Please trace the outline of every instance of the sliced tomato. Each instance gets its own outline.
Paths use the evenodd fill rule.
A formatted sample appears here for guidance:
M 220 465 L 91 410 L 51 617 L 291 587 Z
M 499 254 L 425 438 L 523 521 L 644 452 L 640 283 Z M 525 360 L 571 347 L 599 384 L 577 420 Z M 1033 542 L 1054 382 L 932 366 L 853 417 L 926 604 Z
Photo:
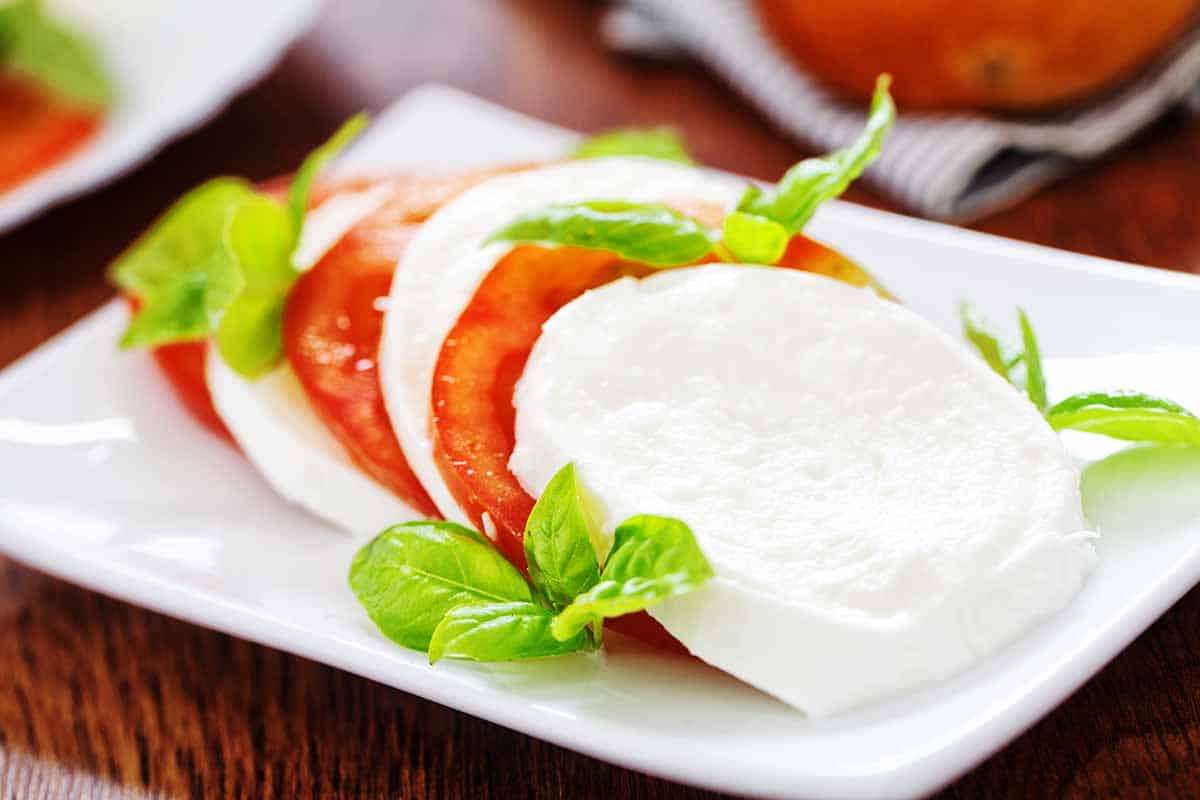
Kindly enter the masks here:
M 437 509 L 411 469 L 396 438 L 385 410 L 376 365 L 386 298 L 395 266 L 416 225 L 362 226 L 352 231 L 315 266 L 300 279 L 290 293 L 283 317 L 283 339 L 286 356 L 320 418 L 358 467 L 422 514 L 437 517 Z
M 101 116 L 99 111 L 67 103 L 28 79 L 9 74 L 0 74 L 0 192 L 9 189 L 59 162 L 89 139 L 99 127 Z
M 283 318 L 284 353 L 319 416 L 356 465 L 425 516 L 438 517 L 437 509 L 410 467 L 397 440 L 386 411 L 376 367 L 384 313 L 392 275 L 408 242 L 423 220 L 450 199 L 496 172 L 477 171 L 463 174 L 424 177 L 402 176 L 385 179 L 392 189 L 386 202 L 375 212 L 359 223 L 295 284 L 289 295 Z M 322 186 L 313 194 L 316 203 L 336 192 L 362 190 L 378 183 L 363 178 Z
M 547 249 L 524 245 L 513 250 L 487 274 L 446 339 L 435 368 L 431 401 L 435 459 L 454 497 L 482 531 L 485 513 L 494 525 L 497 545 L 513 563 L 524 565 L 523 530 L 534 501 L 507 467 L 515 445 L 513 391 L 544 322 L 558 309 L 587 290 L 607 283 L 623 275 L 645 275 L 647 268 L 625 263 L 608 253 L 570 248 Z M 780 266 L 820 273 L 859 285 L 875 285 L 868 274 L 834 250 L 799 235 L 791 241 Z M 651 643 L 680 645 L 646 614 L 622 618 L 615 627 Z

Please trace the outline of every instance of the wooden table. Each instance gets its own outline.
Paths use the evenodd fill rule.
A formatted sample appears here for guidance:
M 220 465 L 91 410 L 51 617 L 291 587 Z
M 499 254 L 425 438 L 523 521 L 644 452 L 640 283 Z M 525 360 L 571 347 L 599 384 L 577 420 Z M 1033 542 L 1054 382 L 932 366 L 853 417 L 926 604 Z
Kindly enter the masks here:
M 191 796 L 240 797 L 700 797 L 709 795 L 597 762 L 315 663 L 220 635 L 84 591 L 0 558 L 0 798 Z M 680 127 L 703 162 L 771 179 L 807 151 L 772 130 L 699 66 L 619 60 L 604 52 L 596 33 L 601 7 L 579 0 L 333 0 L 316 28 L 265 81 L 202 130 L 176 143 L 135 174 L 0 238 L 0 365 L 10 362 L 112 296 L 101 275 L 107 262 L 172 199 L 207 176 L 225 172 L 264 178 L 290 169 L 343 118 L 363 107 L 378 108 L 425 80 L 446 82 L 528 113 L 580 130 L 668 121 Z M 1196 797 L 1200 789 L 1200 590 L 1191 593 L 1088 685 L 1004 751 L 948 789 L 947 797 Z M 1177 117 L 1166 120 L 1106 161 L 977 226 L 981 230 L 1101 256 L 1200 272 L 1200 122 Z M 856 188 L 851 198 L 887 208 L 886 200 Z

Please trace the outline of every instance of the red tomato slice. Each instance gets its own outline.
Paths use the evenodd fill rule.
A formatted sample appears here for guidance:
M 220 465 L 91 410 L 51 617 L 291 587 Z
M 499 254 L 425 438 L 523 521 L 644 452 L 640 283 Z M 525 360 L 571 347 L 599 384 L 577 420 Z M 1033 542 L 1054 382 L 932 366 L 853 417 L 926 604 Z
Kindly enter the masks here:
M 515 444 L 513 390 L 545 321 L 558 309 L 585 291 L 626 275 L 646 274 L 646 268 L 624 263 L 609 253 L 569 248 L 548 249 L 527 246 L 514 249 L 485 277 L 443 345 L 434 373 L 432 394 L 434 455 L 452 494 L 482 531 L 482 514 L 488 514 L 495 526 L 498 547 L 516 564 L 524 565 L 523 529 L 534 502 L 507 467 Z M 803 236 L 794 236 L 780 266 L 817 272 L 858 285 L 876 285 L 864 271 L 834 251 Z M 652 643 L 680 645 L 648 615 L 640 614 L 621 619 L 615 627 Z
M 438 511 L 410 467 L 395 436 L 384 405 L 376 365 L 386 301 L 395 266 L 418 225 L 443 204 L 496 171 L 480 171 L 453 175 L 390 178 L 391 195 L 381 208 L 355 226 L 334 248 L 296 282 L 288 298 L 283 318 L 284 353 L 319 416 L 357 466 L 425 516 L 438 517 Z M 320 187 L 314 194 L 316 203 L 338 191 L 361 190 L 377 183 L 365 178 Z
M 350 233 L 293 286 L 283 315 L 283 339 L 286 356 L 320 418 L 358 467 L 422 514 L 437 517 L 436 508 L 411 469 L 394 434 L 384 406 L 376 368 L 384 305 L 395 266 L 416 225 L 361 226 Z
M 99 112 L 64 102 L 31 81 L 12 75 L 0 75 L 0 192 L 9 189 L 57 163 L 79 147 L 96 132 L 101 118 Z

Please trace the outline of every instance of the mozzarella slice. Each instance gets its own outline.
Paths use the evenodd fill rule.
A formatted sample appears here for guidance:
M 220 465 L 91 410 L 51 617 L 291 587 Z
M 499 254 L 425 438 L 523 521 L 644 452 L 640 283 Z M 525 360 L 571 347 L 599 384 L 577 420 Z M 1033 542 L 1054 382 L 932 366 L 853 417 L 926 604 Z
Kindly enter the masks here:
M 206 368 L 206 378 L 215 409 L 245 454 L 279 494 L 331 523 L 358 535 L 373 535 L 389 525 L 423 516 L 358 469 L 314 412 L 296 376 L 286 364 L 254 381 L 247 381 L 227 366 L 214 347 L 210 347 Z M 388 196 L 387 186 L 333 196 L 308 215 L 294 260 L 298 268 L 308 269 L 356 223 L 377 208 Z
M 296 376 L 286 365 L 254 381 L 247 381 L 227 366 L 214 347 L 210 349 L 205 371 L 215 408 L 248 459 L 280 495 L 325 520 L 352 533 L 367 536 L 376 534 L 388 526 L 423 516 L 357 468 L 315 414 Z
M 468 524 L 468 517 L 458 506 L 442 478 L 433 457 L 430 430 L 430 402 L 433 373 L 442 344 L 487 272 L 513 247 L 502 242 L 484 246 L 483 241 L 517 216 L 551 204 L 601 199 L 617 199 L 646 203 L 695 200 L 725 207 L 735 203 L 745 188 L 745 181 L 709 171 L 649 159 L 625 158 L 582 161 L 494 178 L 469 191 L 434 214 L 412 239 L 394 277 L 382 338 L 379 362 L 380 377 L 387 410 L 409 463 L 444 517 Z
M 718 576 L 695 593 L 652 607 L 651 613 L 698 657 L 813 715 L 829 714 L 959 672 L 1068 603 L 1097 559 L 1082 511 L 1076 469 L 1057 437 L 1028 402 L 950 338 L 905 308 L 829 279 L 779 268 L 716 265 L 663 272 L 641 282 L 625 279 L 582 295 L 550 318 L 515 391 L 516 447 L 509 466 L 535 497 L 559 468 L 572 460 L 605 511 L 607 530 L 636 512 L 674 516 L 690 524 Z

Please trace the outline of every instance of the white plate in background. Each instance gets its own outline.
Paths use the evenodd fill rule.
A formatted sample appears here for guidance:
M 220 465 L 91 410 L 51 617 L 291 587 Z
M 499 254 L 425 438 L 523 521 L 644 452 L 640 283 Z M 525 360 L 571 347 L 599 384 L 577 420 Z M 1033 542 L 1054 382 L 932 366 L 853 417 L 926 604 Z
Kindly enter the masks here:
M 47 9 L 88 36 L 98 48 L 114 85 L 114 99 L 98 132 L 65 160 L 0 194 L 0 233 L 13 227 L 46 209 L 106 183 L 150 157 L 172 139 L 198 126 L 277 62 L 283 51 L 311 25 L 321 5 L 318 0 L 47 0 Z
M 149 608 L 332 665 L 599 758 L 657 775 L 725 791 L 780 797 L 909 797 L 932 791 L 990 755 L 1082 684 L 1200 579 L 1200 449 L 1139 450 L 1115 456 L 1085 473 L 1088 509 L 1102 530 L 1100 565 L 1068 609 L 977 667 L 951 681 L 831 719 L 813 720 L 702 664 L 619 645 L 599 656 L 493 666 L 444 662 L 431 669 L 423 656 L 394 646 L 373 629 L 346 584 L 347 569 L 358 542 L 284 503 L 233 450 L 195 424 L 182 410 L 146 354 L 120 354 L 114 346 L 126 312 L 113 302 L 0 375 L 0 550 L 49 573 Z M 1200 409 L 1200 279 L 1026 245 L 840 203 L 831 203 L 814 219 L 810 232 L 865 263 L 906 302 L 939 325 L 954 331 L 958 298 L 971 296 L 999 321 L 1020 302 L 1039 326 L 1055 397 L 1085 386 L 1104 388 L 1123 377 Z M 573 136 L 451 90 L 433 87 L 417 90 L 384 114 L 342 168 L 452 167 L 559 156 Z M 1153 350 L 1158 355 L 1110 360 L 1105 355 Z

